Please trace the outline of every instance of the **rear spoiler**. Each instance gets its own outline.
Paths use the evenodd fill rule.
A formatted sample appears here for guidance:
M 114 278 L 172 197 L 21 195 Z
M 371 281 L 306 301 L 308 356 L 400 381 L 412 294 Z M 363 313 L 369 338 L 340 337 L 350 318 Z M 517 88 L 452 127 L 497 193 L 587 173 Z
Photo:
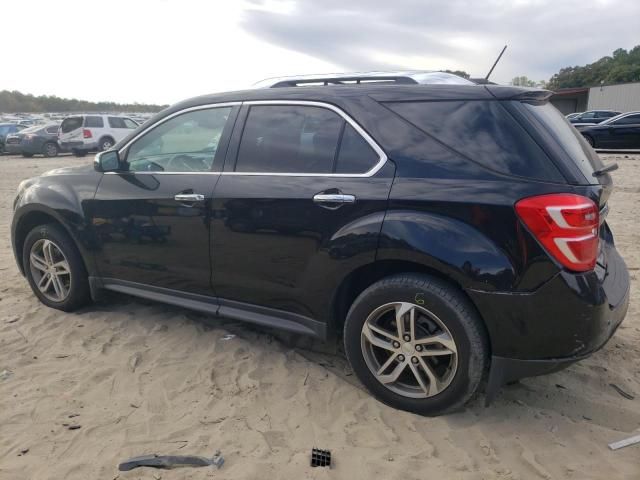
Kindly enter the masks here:
M 516 87 L 493 85 L 485 85 L 484 88 L 494 97 L 499 100 L 515 100 L 530 103 L 535 103 L 539 104 L 548 102 L 554 92 L 542 89 Z

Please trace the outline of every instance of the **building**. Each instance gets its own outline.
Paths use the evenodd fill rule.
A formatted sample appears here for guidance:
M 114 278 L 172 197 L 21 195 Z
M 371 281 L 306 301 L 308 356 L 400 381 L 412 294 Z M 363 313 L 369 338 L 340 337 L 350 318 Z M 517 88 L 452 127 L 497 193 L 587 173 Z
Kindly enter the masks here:
M 565 115 L 570 113 L 591 110 L 613 110 L 622 112 L 635 111 L 640 111 L 640 82 L 611 85 L 602 85 L 594 87 L 569 88 L 556 90 L 551 98 L 551 102 Z

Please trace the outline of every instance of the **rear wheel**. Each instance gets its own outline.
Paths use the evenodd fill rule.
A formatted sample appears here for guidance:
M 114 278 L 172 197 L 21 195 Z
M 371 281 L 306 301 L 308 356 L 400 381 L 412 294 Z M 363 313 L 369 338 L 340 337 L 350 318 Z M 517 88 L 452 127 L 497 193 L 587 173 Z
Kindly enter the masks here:
M 27 234 L 23 248 L 23 268 L 32 290 L 42 303 L 50 307 L 66 311 L 72 311 L 85 304 L 90 300 L 87 275 L 81 256 L 71 238 L 59 226 L 52 224 L 47 224 L 36 227 Z
M 484 327 L 468 300 L 456 289 L 436 278 L 412 274 L 389 277 L 367 288 L 354 302 L 347 316 L 344 329 L 345 350 L 355 374 L 375 397 L 392 407 L 425 415 L 436 415 L 455 410 L 464 404 L 477 390 L 488 363 L 488 344 Z
M 45 157 L 55 157 L 59 154 L 59 149 L 56 143 L 51 142 L 47 142 L 43 147 L 43 148 L 42 152 Z
M 104 151 L 108 150 L 113 147 L 115 143 L 113 139 L 108 137 L 102 138 L 99 144 L 99 149 L 100 151 Z

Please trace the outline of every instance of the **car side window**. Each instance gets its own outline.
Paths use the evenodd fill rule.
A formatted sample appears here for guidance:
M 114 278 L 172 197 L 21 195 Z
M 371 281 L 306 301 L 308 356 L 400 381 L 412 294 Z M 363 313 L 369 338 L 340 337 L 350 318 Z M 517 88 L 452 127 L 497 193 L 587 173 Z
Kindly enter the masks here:
M 337 160 L 336 173 L 353 174 L 362 174 L 372 169 L 380 160 L 379 156 L 367 142 L 350 124 L 346 124 L 343 133 Z
M 333 172 L 340 135 L 344 122 L 343 118 L 333 111 L 321 107 L 290 105 L 255 105 L 250 108 L 239 147 L 235 170 L 239 172 L 250 172 L 318 174 Z
M 127 118 L 124 118 L 123 121 L 125 126 L 124 128 L 132 129 L 136 129 L 138 126 L 138 124 L 132 120 Z
M 585 119 L 592 119 L 596 117 L 596 113 L 594 112 L 588 112 L 581 115 L 580 118 L 584 120 Z
M 103 128 L 104 126 L 103 118 L 98 116 L 87 116 L 85 119 L 84 126 L 88 128 Z
M 108 122 L 110 127 L 113 128 L 119 128 L 117 129 L 123 128 L 121 129 L 127 128 L 125 124 L 124 119 L 120 117 L 108 117 Z
M 220 107 L 193 111 L 181 114 L 160 124 L 138 139 L 128 149 L 126 160 L 130 171 L 150 171 L 187 172 L 210 171 L 222 133 L 231 111 L 231 107 Z

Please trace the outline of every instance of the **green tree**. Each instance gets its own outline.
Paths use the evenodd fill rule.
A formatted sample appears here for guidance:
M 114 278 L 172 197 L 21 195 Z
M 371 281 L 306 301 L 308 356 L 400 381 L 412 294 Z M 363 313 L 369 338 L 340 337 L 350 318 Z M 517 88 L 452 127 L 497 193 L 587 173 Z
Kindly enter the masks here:
M 0 93 L 0 112 L 72 112 L 85 111 L 108 112 L 112 111 L 119 112 L 127 111 L 132 112 L 156 112 L 166 107 L 161 105 L 143 104 L 136 103 L 132 104 L 120 104 L 112 102 L 92 102 L 74 99 L 65 99 L 54 96 L 36 96 L 15 91 L 2 90 Z
M 554 90 L 562 88 L 589 87 L 598 85 L 602 82 L 606 84 L 611 84 L 640 81 L 640 44 L 628 51 L 621 48 L 615 50 L 612 55 L 603 57 L 593 63 L 582 66 L 564 67 L 557 73 L 552 76 L 548 83 L 548 88 Z

